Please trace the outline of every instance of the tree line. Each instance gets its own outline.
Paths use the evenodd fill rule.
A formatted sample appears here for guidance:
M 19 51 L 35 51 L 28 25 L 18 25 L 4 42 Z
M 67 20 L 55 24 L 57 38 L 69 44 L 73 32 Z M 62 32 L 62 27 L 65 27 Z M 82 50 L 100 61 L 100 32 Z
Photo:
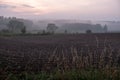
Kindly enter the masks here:
M 7 25 L 10 32 L 15 33 L 20 33 L 20 32 L 24 34 L 26 33 L 26 27 L 23 22 L 16 20 L 10 20 L 8 24 Z

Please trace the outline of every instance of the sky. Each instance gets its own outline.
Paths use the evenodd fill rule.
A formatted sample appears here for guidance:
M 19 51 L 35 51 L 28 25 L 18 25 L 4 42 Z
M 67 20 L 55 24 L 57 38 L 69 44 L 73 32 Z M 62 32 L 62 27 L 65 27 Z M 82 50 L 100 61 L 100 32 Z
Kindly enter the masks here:
M 33 19 L 41 19 L 39 20 L 46 19 L 72 19 L 89 20 L 120 20 L 120 0 L 0 0 L 0 16 L 7 16 L 24 18 Z

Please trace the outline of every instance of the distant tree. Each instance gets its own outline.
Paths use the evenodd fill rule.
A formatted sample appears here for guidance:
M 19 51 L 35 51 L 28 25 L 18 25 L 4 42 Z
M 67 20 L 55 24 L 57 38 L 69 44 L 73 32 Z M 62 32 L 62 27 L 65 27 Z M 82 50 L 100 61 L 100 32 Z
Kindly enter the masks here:
M 26 32 L 26 27 L 24 26 L 21 30 L 21 31 L 24 35 Z
M 105 25 L 103 29 L 104 29 L 104 32 L 107 32 L 108 28 L 106 24 Z
M 16 20 L 17 18 L 16 17 L 12 17 L 12 19 Z
M 46 31 L 44 30 L 43 29 L 42 34 L 46 34 Z
M 101 27 L 101 24 L 96 24 L 97 27 Z
M 11 32 L 15 32 L 20 31 L 25 28 L 24 23 L 17 20 L 10 20 L 7 25 L 9 29 Z
M 93 32 L 90 30 L 86 30 L 86 34 L 87 33 L 89 34 Z
M 99 33 L 100 33 L 104 32 L 101 24 L 96 24 L 94 30 L 92 31 Z
M 49 25 L 48 23 L 47 30 L 49 33 L 54 33 L 57 28 L 58 28 L 55 24 L 51 23 Z
M 0 19 L 4 19 L 4 16 L 0 16 Z
M 67 34 L 68 32 L 66 29 L 64 33 Z

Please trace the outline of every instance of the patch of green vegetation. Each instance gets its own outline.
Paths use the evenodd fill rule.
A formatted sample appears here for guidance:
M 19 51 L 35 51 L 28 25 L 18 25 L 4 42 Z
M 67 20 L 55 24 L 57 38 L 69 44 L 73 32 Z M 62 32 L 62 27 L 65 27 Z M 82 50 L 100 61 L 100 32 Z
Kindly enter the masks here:
M 31 73 L 25 72 L 25 71 L 18 74 L 9 73 L 6 75 L 5 76 L 7 76 L 3 79 L 3 76 L 1 77 L 0 77 L 1 79 L 5 80 L 4 79 L 7 80 L 120 80 L 120 71 L 116 72 L 116 73 L 114 72 L 110 73 L 112 72 L 107 73 L 107 71 L 99 70 L 79 70 L 81 71 L 75 70 L 70 70 L 72 71 L 67 71 L 60 73 L 62 72 L 57 71 L 53 73 L 39 72 L 41 73 Z
M 4 33 L 0 32 L 0 36 L 5 36 L 9 37 L 14 36 L 41 36 L 50 35 L 54 35 L 50 33 L 35 33 L 37 34 L 29 33 L 23 33 L 25 34 L 21 33 Z

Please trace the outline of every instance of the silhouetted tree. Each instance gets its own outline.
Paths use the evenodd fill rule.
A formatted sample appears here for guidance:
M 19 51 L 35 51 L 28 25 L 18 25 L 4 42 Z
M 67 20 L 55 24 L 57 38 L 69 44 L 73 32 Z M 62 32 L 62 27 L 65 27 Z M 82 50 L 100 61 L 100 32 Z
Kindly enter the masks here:
M 42 34 L 45 34 L 47 32 L 44 30 L 43 29 Z
M 103 29 L 104 29 L 104 32 L 107 32 L 108 29 L 106 23 Z
M 89 34 L 93 32 L 90 30 L 86 30 L 86 34 L 87 33 Z
M 68 32 L 66 29 L 64 33 L 67 34 Z
M 21 31 L 24 35 L 26 32 L 26 27 L 24 26 L 21 30 Z
M 54 33 L 57 28 L 58 28 L 55 24 L 51 23 L 49 25 L 48 23 L 47 30 L 49 33 Z

